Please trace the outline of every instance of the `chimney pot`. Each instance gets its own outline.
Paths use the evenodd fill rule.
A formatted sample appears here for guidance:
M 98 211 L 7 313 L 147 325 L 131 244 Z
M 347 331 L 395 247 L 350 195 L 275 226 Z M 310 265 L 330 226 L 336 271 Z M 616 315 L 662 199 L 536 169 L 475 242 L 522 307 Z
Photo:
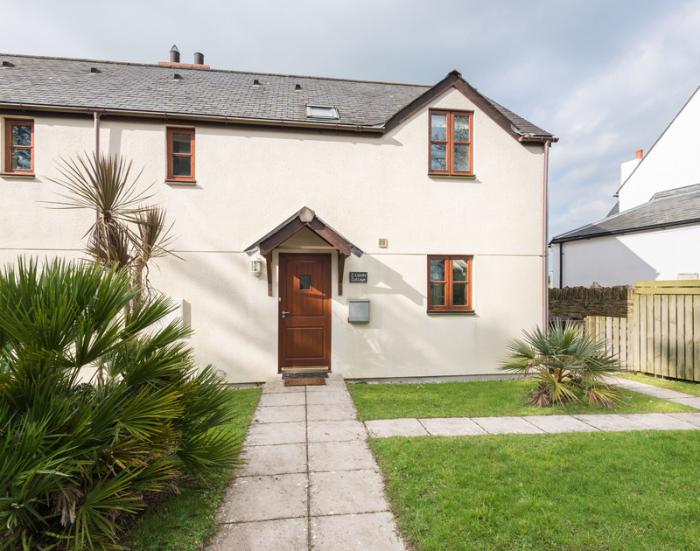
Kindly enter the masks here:
M 643 149 L 637 149 L 635 153 L 635 157 L 638 159 L 643 159 L 644 155 L 644 153 Z
M 195 52 L 194 55 L 194 64 L 199 65 L 203 65 L 204 63 L 204 54 L 200 52 Z
M 180 61 L 180 53 L 176 45 L 173 45 L 170 50 L 170 62 L 175 63 L 179 63 Z

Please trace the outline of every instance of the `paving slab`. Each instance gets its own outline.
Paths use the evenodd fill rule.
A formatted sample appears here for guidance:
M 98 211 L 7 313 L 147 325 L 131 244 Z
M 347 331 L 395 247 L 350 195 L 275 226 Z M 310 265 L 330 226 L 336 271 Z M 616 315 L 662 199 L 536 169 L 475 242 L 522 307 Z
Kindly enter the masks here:
M 407 418 L 407 419 L 372 420 L 364 422 L 370 435 L 370 436 L 380 438 L 396 436 L 428 436 L 428 433 L 421 423 L 416 419 Z
M 669 413 L 668 415 L 675 418 L 694 425 L 695 426 L 700 427 L 700 413 Z
M 291 406 L 306 405 L 306 392 L 284 393 L 264 393 L 264 391 L 260 401 L 260 407 L 273 406 Z
M 312 516 L 323 515 L 376 512 L 389 510 L 388 504 L 384 496 L 383 480 L 378 470 L 365 470 L 317 472 L 310 473 L 310 512 Z
M 307 472 L 307 452 L 305 443 L 251 446 L 244 448 L 242 455 L 245 462 L 237 472 L 237 476 L 270 475 L 279 474 L 300 473 Z
M 304 421 L 306 417 L 306 407 L 303 405 L 298 405 L 294 406 L 271 406 L 258 408 L 253 421 L 256 423 L 287 422 L 298 421 Z
M 306 442 L 306 424 L 303 422 L 275 423 L 260 423 L 251 425 L 246 442 L 248 446 L 298 443 L 302 443 Z
M 486 434 L 482 428 L 469 418 L 427 418 L 425 419 L 419 419 L 420 423 L 427 431 L 431 436 L 454 436 L 473 435 Z
M 340 391 L 345 391 L 346 389 L 344 381 L 341 379 L 337 379 L 329 378 L 325 385 L 311 385 L 306 387 L 307 392 L 317 392 Z
M 667 414 L 657 413 L 650 413 L 646 414 L 627 414 L 624 416 L 646 426 L 651 430 L 697 430 L 698 427 L 690 423 Z
M 263 387 L 263 391 L 265 394 L 278 393 L 305 393 L 305 386 L 285 386 L 281 379 L 276 380 L 266 382 Z
M 351 440 L 353 441 L 335 442 L 310 442 L 308 445 L 308 452 L 309 470 L 313 472 L 322 471 L 332 471 L 366 469 L 376 469 L 376 462 L 369 448 L 365 442 L 361 440 Z
M 237 478 L 228 489 L 222 506 L 217 515 L 217 522 L 221 524 L 234 522 L 264 520 L 283 518 L 306 517 L 307 511 L 307 474 L 285 474 L 281 475 Z
M 327 405 L 331 404 L 342 405 L 348 405 L 353 406 L 353 403 L 348 392 L 344 390 L 343 391 L 329 390 L 327 388 L 327 392 L 310 392 L 306 393 L 307 405 Z
M 602 431 L 622 431 L 649 430 L 649 427 L 639 420 L 624 415 L 616 414 L 594 414 L 590 415 L 577 415 L 574 417 Z
M 356 417 L 356 410 L 351 404 L 327 404 L 325 405 L 307 405 L 307 419 L 311 421 L 324 420 L 354 420 Z
M 364 426 L 360 422 L 353 420 L 348 420 L 344 421 L 308 421 L 308 442 L 315 442 L 344 441 L 362 439 L 363 441 L 366 437 L 366 432 Z
M 544 415 L 542 416 L 528 416 L 522 417 L 527 421 L 545 432 L 550 433 L 575 432 L 589 432 L 598 431 L 594 427 L 570 415 Z
M 698 409 L 700 409 L 700 397 L 690 396 L 680 398 L 675 398 L 668 400 L 673 402 L 685 405 Z
M 356 515 L 341 515 L 311 518 L 311 549 L 315 551 L 404 551 L 405 548 L 399 535 L 392 514 L 388 512 Z
M 220 525 L 220 530 L 208 547 L 208 551 L 229 551 L 236 549 L 243 551 L 294 551 L 307 549 L 307 530 L 308 522 L 306 518 L 296 518 Z
M 513 416 L 504 416 L 502 417 L 486 417 L 472 418 L 473 421 L 490 434 L 530 434 L 544 432 L 521 417 Z

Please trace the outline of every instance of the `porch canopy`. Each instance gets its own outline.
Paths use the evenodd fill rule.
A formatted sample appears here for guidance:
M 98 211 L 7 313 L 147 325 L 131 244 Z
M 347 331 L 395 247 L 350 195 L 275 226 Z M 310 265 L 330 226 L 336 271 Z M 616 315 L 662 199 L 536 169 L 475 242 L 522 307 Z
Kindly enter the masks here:
M 281 245 L 297 233 L 305 228 L 311 231 L 328 244 L 330 250 L 336 250 L 338 254 L 338 294 L 343 295 L 343 280 L 345 260 L 352 254 L 360 258 L 364 254 L 362 250 L 340 234 L 316 215 L 314 211 L 307 207 L 303 207 L 276 227 L 247 248 L 244 252 L 251 254 L 258 252 L 265 258 L 267 275 L 268 295 L 272 297 L 272 256 L 273 250 Z

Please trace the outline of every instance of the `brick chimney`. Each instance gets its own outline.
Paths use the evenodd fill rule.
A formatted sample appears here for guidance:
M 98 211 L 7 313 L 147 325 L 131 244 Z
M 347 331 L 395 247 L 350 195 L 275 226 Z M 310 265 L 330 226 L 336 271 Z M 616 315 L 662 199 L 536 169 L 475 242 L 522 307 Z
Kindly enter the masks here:
M 635 155 L 636 159 L 643 159 L 644 155 L 644 150 L 640 148 L 636 150 Z
M 185 69 L 209 70 L 210 66 L 204 63 L 204 55 L 199 52 L 195 52 L 194 57 L 194 63 L 180 63 L 180 53 L 176 45 L 173 45 L 169 52 L 169 61 L 159 61 L 158 65 L 166 67 Z

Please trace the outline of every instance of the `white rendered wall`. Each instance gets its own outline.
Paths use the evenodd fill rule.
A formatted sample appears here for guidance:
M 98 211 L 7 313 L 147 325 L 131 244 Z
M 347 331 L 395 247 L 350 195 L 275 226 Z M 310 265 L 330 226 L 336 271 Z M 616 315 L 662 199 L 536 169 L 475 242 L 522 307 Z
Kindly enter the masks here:
M 124 154 L 144 169 L 143 183 L 154 183 L 155 201 L 166 207 L 177 237 L 174 247 L 183 259 L 159 259 L 150 273 L 154 288 L 185 301 L 183 310 L 195 333 L 191 340 L 199 364 L 213 363 L 232 382 L 261 381 L 277 373 L 277 263 L 275 258 L 274 297 L 267 297 L 266 278 L 249 274 L 250 258 L 243 250 L 304 205 L 311 208 L 328 223 L 367 253 L 361 258 L 352 257 L 347 261 L 343 297 L 337 295 L 337 260 L 333 254 L 333 308 L 332 343 L 333 369 L 349 377 L 373 377 L 482 374 L 495 372 L 511 338 L 541 322 L 543 297 L 542 217 L 543 147 L 519 143 L 454 89 L 433 102 L 436 108 L 474 109 L 474 179 L 428 177 L 428 109 L 424 109 L 381 138 L 210 125 L 196 125 L 196 186 L 165 184 L 165 124 L 103 119 L 101 133 L 102 151 Z M 49 209 L 41 202 L 57 200 L 58 187 L 51 182 L 57 159 L 90 150 L 95 145 L 91 118 L 73 119 L 46 116 L 35 118 L 37 178 L 30 180 L 0 176 L 4 217 L 0 224 L 0 263 L 12 262 L 18 254 L 79 256 L 92 213 Z M 474 316 L 426 315 L 426 258 L 428 254 L 474 254 Z M 371 299 L 371 323 L 363 327 L 347 324 L 347 297 Z M 347 271 L 368 271 L 368 284 L 349 284 Z M 379 237 L 390 241 L 387 249 L 378 248 Z
M 656 192 L 700 183 L 700 136 L 698 129 L 700 122 L 700 95 L 697 90 L 663 135 L 649 152 L 619 192 L 620 212 L 647 202 Z
M 589 286 L 594 282 L 607 286 L 628 284 L 632 286 L 636 281 L 655 280 L 676 280 L 680 274 L 700 273 L 700 249 L 696 245 L 700 240 L 700 224 L 650 232 L 641 232 L 615 236 L 607 236 L 567 242 L 563 246 L 563 259 L 564 271 L 563 286 Z M 555 287 L 559 287 L 559 243 L 552 246 L 552 266 L 554 274 L 553 283 Z

